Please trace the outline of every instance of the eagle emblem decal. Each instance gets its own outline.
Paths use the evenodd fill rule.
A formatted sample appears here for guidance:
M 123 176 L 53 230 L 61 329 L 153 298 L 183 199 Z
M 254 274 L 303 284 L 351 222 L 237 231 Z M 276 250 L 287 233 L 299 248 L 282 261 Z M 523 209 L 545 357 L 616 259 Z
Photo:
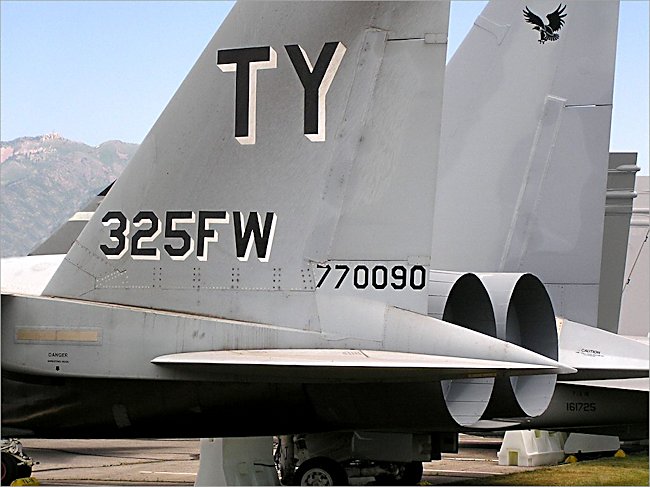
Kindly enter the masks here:
M 548 41 L 555 41 L 559 39 L 559 34 L 557 34 L 564 24 L 564 18 L 568 14 L 564 13 L 567 5 L 563 6 L 560 4 L 556 10 L 545 17 L 549 20 L 547 25 L 545 25 L 542 19 L 527 8 L 523 11 L 526 22 L 534 25 L 533 30 L 539 31 L 540 35 L 539 43 L 543 44 Z

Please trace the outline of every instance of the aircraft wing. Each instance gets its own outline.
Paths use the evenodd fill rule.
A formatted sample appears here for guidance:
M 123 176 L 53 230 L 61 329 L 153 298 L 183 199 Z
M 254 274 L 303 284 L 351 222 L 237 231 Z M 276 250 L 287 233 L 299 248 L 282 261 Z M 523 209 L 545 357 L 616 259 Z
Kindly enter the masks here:
M 517 375 L 570 373 L 574 370 L 567 367 L 480 359 L 387 351 L 344 349 L 261 349 L 257 350 L 231 350 L 177 353 L 157 357 L 151 362 L 160 366 L 188 367 L 203 370 L 207 367 L 214 370 L 219 369 L 220 374 L 233 374 L 243 379 L 249 377 L 256 382 L 262 377 L 284 378 L 289 381 L 314 380 L 318 382 L 327 381 L 365 382 L 371 380 L 383 380 L 418 381 L 492 377 L 498 374 Z

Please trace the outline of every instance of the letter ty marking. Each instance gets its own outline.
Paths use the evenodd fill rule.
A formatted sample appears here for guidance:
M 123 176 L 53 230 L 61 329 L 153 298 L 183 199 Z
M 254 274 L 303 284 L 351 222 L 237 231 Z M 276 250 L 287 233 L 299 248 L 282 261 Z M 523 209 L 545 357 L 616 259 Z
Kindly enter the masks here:
M 328 42 L 323 47 L 316 63 L 313 68 L 307 55 L 300 45 L 286 45 L 285 49 L 304 88 L 304 135 L 313 142 L 325 141 L 326 113 L 326 96 L 346 50 L 345 46 L 340 42 Z
M 258 47 L 217 50 L 217 66 L 224 72 L 236 72 L 235 89 L 235 138 L 241 144 L 255 144 L 256 134 L 257 69 L 274 69 L 277 65 L 277 58 L 275 50 L 269 46 Z

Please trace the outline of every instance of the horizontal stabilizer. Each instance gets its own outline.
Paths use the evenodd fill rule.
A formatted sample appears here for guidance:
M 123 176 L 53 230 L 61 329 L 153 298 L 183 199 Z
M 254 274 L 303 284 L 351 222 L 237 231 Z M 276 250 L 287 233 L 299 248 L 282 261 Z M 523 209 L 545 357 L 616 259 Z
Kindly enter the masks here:
M 153 359 L 152 363 L 160 365 L 201 367 L 205 366 L 221 368 L 222 372 L 251 377 L 255 379 L 283 376 L 297 380 L 316 380 L 320 382 L 338 381 L 361 382 L 380 379 L 385 380 L 425 381 L 461 378 L 492 377 L 498 373 L 510 375 L 554 374 L 567 369 L 554 366 L 420 354 L 366 350 L 340 349 L 270 349 L 266 350 L 241 350 L 190 352 L 166 355 Z
M 509 417 L 508 420 L 500 419 L 480 420 L 473 424 L 469 426 L 470 429 L 485 430 L 494 430 L 498 429 L 518 426 L 525 421 L 524 418 L 519 419 L 515 420 Z
M 590 326 L 564 319 L 559 321 L 560 331 L 560 361 L 579 370 L 578 373 L 570 377 L 570 381 L 591 380 L 618 379 L 640 377 L 648 377 L 649 369 L 649 349 L 648 344 Z
M 611 389 L 616 389 L 632 391 L 650 392 L 650 378 L 645 377 L 643 378 L 611 379 L 605 380 L 589 380 L 566 382 L 559 382 L 578 386 L 593 387 Z

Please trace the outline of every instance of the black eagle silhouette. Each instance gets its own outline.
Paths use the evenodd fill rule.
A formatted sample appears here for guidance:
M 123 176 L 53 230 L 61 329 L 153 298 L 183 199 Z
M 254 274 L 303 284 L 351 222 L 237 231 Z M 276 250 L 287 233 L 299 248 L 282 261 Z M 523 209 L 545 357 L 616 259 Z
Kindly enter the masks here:
M 563 13 L 566 8 L 566 4 L 563 8 L 561 3 L 556 10 L 546 16 L 549 22 L 546 26 L 542 19 L 527 8 L 523 11 L 526 22 L 534 25 L 533 30 L 536 30 L 540 32 L 539 44 L 543 44 L 547 41 L 555 41 L 559 39 L 559 34 L 555 33 L 560 30 L 564 24 L 564 18 L 567 14 Z

